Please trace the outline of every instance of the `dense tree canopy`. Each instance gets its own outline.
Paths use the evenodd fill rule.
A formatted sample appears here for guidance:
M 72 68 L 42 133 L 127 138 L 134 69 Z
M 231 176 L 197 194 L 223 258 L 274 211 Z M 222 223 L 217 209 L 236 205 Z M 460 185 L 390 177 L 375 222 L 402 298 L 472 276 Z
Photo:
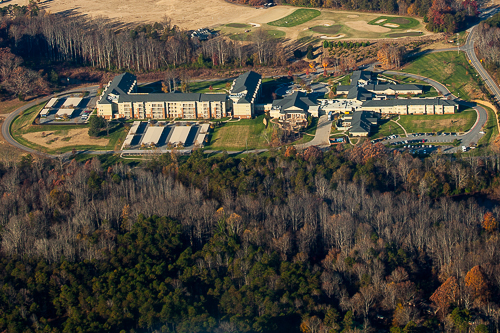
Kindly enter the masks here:
M 240 331 L 249 332 L 349 331 L 366 328 L 391 329 L 396 332 L 438 332 L 451 323 L 458 329 L 471 320 L 481 329 L 492 330 L 498 326 L 500 257 L 498 230 L 486 231 L 483 227 L 485 213 L 498 219 L 499 211 L 493 200 L 469 195 L 498 187 L 498 156 L 451 159 L 438 155 L 424 160 L 405 155 L 389 154 L 382 146 L 367 144 L 348 150 L 339 148 L 326 152 L 313 148 L 303 151 L 287 148 L 271 152 L 269 156 L 250 155 L 236 158 L 224 154 L 207 158 L 198 150 L 188 158 L 172 154 L 159 156 L 135 169 L 121 164 L 103 167 L 96 158 L 79 165 L 74 161 L 63 163 L 24 158 L 18 165 L 4 165 L 0 170 L 0 220 L 1 228 L 0 285 L 0 329 L 12 332 L 33 331 L 137 332 L 144 330 L 170 332 Z

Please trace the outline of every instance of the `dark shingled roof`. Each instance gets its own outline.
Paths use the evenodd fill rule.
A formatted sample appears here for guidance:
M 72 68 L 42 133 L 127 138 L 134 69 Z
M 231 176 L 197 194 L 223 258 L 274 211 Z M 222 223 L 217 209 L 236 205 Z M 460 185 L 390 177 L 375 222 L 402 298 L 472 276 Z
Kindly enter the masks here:
M 107 98 L 109 94 L 118 95 L 118 103 L 127 102 L 169 102 L 192 101 L 204 102 L 207 101 L 225 101 L 227 97 L 226 94 L 211 94 L 189 93 L 146 93 L 148 94 L 128 93 L 128 92 L 133 85 L 137 77 L 129 73 L 124 73 L 114 77 L 99 103 L 102 104 L 107 104 L 111 103 Z
M 357 111 L 352 114 L 351 127 L 349 130 L 350 133 L 362 133 L 367 132 L 368 134 L 371 132 L 372 124 L 371 122 L 375 119 L 378 119 L 375 114 L 375 113 L 368 111 Z
M 368 81 L 372 80 L 371 79 L 372 72 L 368 71 L 361 71 L 357 70 L 359 71 L 354 71 L 351 77 L 351 84 L 353 85 L 357 85 L 358 81 L 361 79 Z
M 363 102 L 362 107 L 387 107 L 399 105 L 433 105 L 454 106 L 458 105 L 453 101 L 449 100 L 437 99 L 392 99 L 388 100 L 371 100 Z
M 396 91 L 409 90 L 422 90 L 422 87 L 416 85 L 410 84 L 378 84 L 374 85 L 372 84 L 368 84 L 370 85 L 365 85 L 364 88 L 371 91 L 383 91 L 387 89 L 392 89 Z
M 261 75 L 253 71 L 249 71 L 241 75 L 236 79 L 234 84 L 230 92 L 232 94 L 237 94 L 242 92 L 247 91 L 246 96 L 239 100 L 239 103 L 247 101 L 246 102 L 250 103 L 253 96 L 262 77 Z
M 305 112 L 312 106 L 317 105 L 307 97 L 305 93 L 301 92 L 294 92 L 293 94 L 286 97 L 282 99 L 273 101 L 273 107 L 280 107 L 282 112 L 291 107 L 296 107 L 303 110 Z
M 365 89 L 361 87 L 353 86 L 354 87 L 349 90 L 347 97 L 347 99 L 355 99 L 360 101 L 364 101 L 365 100 L 370 99 L 373 97 L 373 93 L 372 93 Z

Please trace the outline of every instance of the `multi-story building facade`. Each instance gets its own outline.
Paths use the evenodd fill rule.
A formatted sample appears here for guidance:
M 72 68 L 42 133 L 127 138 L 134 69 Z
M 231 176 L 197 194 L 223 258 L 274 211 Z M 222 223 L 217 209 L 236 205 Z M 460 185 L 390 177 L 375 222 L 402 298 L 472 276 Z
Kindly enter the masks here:
M 229 97 L 232 103 L 233 117 L 238 118 L 253 118 L 255 114 L 255 104 L 259 99 L 262 93 L 262 79 L 261 75 L 253 71 L 249 71 L 235 79 L 232 85 L 229 93 Z
M 230 115 L 227 109 L 228 99 L 226 94 L 173 93 L 137 93 L 137 81 L 134 75 L 127 73 L 123 73 L 112 80 L 105 88 L 97 104 L 97 114 L 107 119 L 122 118 L 147 119 L 165 119 L 169 118 L 198 119 L 222 118 Z

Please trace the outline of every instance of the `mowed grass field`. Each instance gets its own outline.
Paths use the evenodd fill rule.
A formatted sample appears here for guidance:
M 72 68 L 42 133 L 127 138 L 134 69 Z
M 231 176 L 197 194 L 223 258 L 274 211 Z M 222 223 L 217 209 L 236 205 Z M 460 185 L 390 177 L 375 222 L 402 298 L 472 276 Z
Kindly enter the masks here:
M 416 27 L 419 25 L 419 21 L 413 18 L 409 17 L 400 17 L 384 16 L 380 16 L 369 22 L 370 25 L 377 25 L 387 27 L 393 29 L 411 29 Z
M 470 100 L 482 96 L 479 86 L 475 80 L 476 72 L 468 62 L 464 53 L 457 54 L 457 52 L 451 51 L 449 52 L 442 52 L 429 54 L 419 57 L 408 65 L 404 67 L 403 71 L 428 77 L 437 81 L 445 85 L 454 95 L 466 100 Z
M 319 41 L 321 37 L 328 38 L 333 36 L 337 39 L 346 39 L 359 38 L 363 39 L 396 38 L 411 36 L 427 35 L 433 33 L 425 31 L 424 24 L 419 20 L 414 18 L 395 16 L 383 16 L 373 13 L 336 11 L 325 9 L 295 9 L 289 6 L 276 6 L 282 11 L 283 16 L 276 20 L 276 15 L 270 15 L 272 9 L 266 9 L 260 17 L 247 21 L 243 21 L 239 23 L 230 23 L 218 26 L 216 30 L 234 40 L 246 42 L 252 40 L 252 34 L 259 29 L 267 30 L 271 37 L 278 38 L 288 41 L 297 41 L 301 44 L 315 43 Z M 384 22 L 377 24 L 369 24 L 379 20 L 386 20 L 385 24 L 393 26 L 384 26 Z M 406 31 L 408 27 L 412 27 L 413 31 Z
M 319 10 L 311 9 L 298 9 L 291 14 L 284 17 L 278 20 L 273 21 L 268 23 L 268 25 L 280 27 L 293 27 L 307 22 L 321 15 L 321 13 Z
M 406 130 L 408 133 L 427 132 L 466 132 L 473 126 L 477 118 L 477 114 L 475 110 L 465 110 L 457 114 L 441 115 L 402 115 L 399 122 Z
M 266 129 L 264 123 L 263 124 L 264 114 L 254 119 L 243 119 L 239 121 L 227 123 L 221 127 L 216 127 L 212 133 L 210 143 L 205 147 L 206 149 L 221 150 L 239 150 L 263 148 L 268 148 L 269 146 L 263 134 L 271 134 L 263 132 L 272 131 L 271 126 Z
M 382 119 L 379 123 L 378 131 L 376 133 L 372 134 L 370 138 L 372 139 L 384 137 L 394 134 L 402 135 L 404 132 L 402 128 L 397 124 L 395 122 L 391 121 L 388 119 Z

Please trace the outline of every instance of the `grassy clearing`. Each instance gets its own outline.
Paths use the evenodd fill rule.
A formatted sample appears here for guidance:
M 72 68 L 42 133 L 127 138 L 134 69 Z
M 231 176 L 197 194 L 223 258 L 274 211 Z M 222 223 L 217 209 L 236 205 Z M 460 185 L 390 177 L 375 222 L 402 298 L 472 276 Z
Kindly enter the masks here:
M 368 24 L 373 25 L 378 25 L 386 27 L 393 29 L 410 29 L 415 27 L 419 25 L 419 21 L 413 18 L 407 17 L 394 17 L 384 16 L 380 16 L 375 19 L 369 22 L 368 23 Z M 396 27 L 386 26 L 388 25 L 386 24 L 390 24 L 399 25 Z
M 252 27 L 251 25 L 240 23 L 230 23 L 225 25 L 226 27 L 235 28 L 247 28 L 247 29 Z
M 498 126 L 496 122 L 496 119 L 494 111 L 490 108 L 484 105 L 480 105 L 488 112 L 488 119 L 486 123 L 483 128 L 483 130 L 486 134 L 480 139 L 478 143 L 477 143 L 479 148 L 481 148 L 489 146 L 495 139 L 498 136 L 499 132 Z
M 23 101 L 19 101 L 16 97 L 16 99 L 1 101 L 0 104 L 0 114 L 7 114 L 28 103 L 29 102 Z
M 471 110 L 469 109 L 456 114 L 444 115 L 402 115 L 399 123 L 404 126 L 408 133 L 423 132 L 466 132 L 473 126 L 477 118 L 477 114 L 475 110 Z
M 227 86 L 226 88 L 228 81 L 231 85 L 232 81 L 230 80 L 224 80 L 210 81 L 206 80 L 208 81 L 202 81 L 194 82 L 190 83 L 190 91 L 194 93 L 226 93 Z M 212 87 L 212 89 L 209 88 Z
M 309 28 L 313 31 L 313 32 L 330 35 L 337 35 L 342 27 L 342 25 L 332 25 L 330 26 L 317 26 Z
M 221 127 L 216 127 L 210 138 L 210 143 L 204 148 L 215 150 L 239 150 L 264 148 L 268 148 L 269 146 L 265 137 L 270 138 L 270 132 L 272 131 L 272 127 L 270 126 L 266 129 L 263 122 L 264 114 L 254 119 L 243 119 L 239 121 L 227 123 Z
M 403 33 L 398 33 L 388 34 L 387 37 L 392 38 L 406 37 L 419 36 L 423 34 L 422 32 L 405 32 Z
M 435 80 L 443 84 L 455 95 L 465 100 L 469 100 L 482 95 L 478 84 L 475 78 L 476 72 L 467 61 L 464 53 L 457 54 L 457 52 L 450 51 L 430 54 L 425 55 L 418 58 L 404 68 L 405 72 L 421 75 Z
M 298 9 L 291 14 L 280 19 L 275 21 L 269 22 L 268 25 L 282 27 L 293 27 L 302 24 L 311 20 L 321 15 L 320 11 L 313 9 Z
M 287 35 L 286 34 L 284 31 L 278 30 L 266 30 L 266 32 L 271 38 L 280 39 L 278 38 L 283 38 Z
M 404 132 L 402 128 L 397 124 L 393 122 L 388 119 L 381 119 L 379 123 L 378 131 L 374 134 L 370 136 L 371 139 L 385 137 L 393 134 L 404 135 Z

